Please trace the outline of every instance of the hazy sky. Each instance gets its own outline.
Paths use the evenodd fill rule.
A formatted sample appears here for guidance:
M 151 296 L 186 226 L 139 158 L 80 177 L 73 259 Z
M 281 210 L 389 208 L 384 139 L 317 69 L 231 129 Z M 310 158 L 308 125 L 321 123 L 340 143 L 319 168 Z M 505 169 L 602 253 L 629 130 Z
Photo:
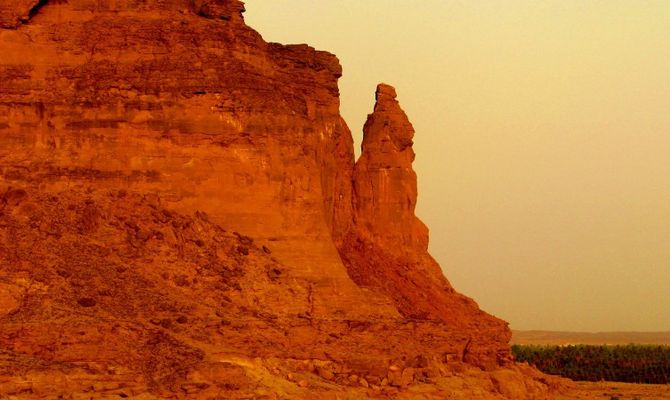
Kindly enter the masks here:
M 401 104 L 416 128 L 415 145 L 419 190 L 418 214 L 431 229 L 431 251 L 456 289 L 475 298 L 484 309 L 507 320 L 516 329 L 588 330 L 670 330 L 670 1 L 564 0 L 551 1 L 387 0 L 247 0 L 246 20 L 268 40 L 286 43 L 305 43 L 338 54 L 345 72 L 340 82 L 342 110 L 358 144 L 364 121 L 373 106 L 375 85 L 382 81 L 396 86 Z

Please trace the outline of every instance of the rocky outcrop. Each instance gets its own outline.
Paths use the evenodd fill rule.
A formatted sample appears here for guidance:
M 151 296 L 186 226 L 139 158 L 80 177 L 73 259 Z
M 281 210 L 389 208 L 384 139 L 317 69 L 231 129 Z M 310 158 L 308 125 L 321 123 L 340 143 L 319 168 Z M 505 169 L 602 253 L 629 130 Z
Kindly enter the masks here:
M 389 86 L 378 87 L 376 108 L 366 125 L 363 156 L 355 164 L 352 137 L 339 112 L 338 78 L 343 74 L 336 56 L 306 46 L 267 43 L 244 23 L 242 2 L 231 0 L 102 0 L 12 1 L 0 3 L 0 374 L 0 396 L 53 397 L 66 393 L 84 393 L 90 397 L 118 396 L 228 398 L 270 395 L 312 398 L 325 393 L 394 394 L 415 383 L 432 383 L 435 393 L 446 393 L 473 365 L 494 369 L 510 367 L 506 324 L 480 311 L 473 301 L 455 292 L 427 252 L 427 229 L 414 215 L 416 176 L 411 168 L 413 130 Z M 515 375 L 534 397 L 546 392 L 546 385 L 516 369 Z M 473 381 L 485 386 L 490 375 L 482 371 Z
M 415 216 L 414 212 L 417 200 L 417 177 L 411 166 L 415 156 L 413 146 L 414 129 L 396 99 L 395 88 L 381 83 L 377 88 L 374 112 L 369 115 L 365 125 L 362 146 L 362 153 L 354 168 L 354 218 L 357 226 L 376 242 L 385 246 L 389 251 L 410 255 L 427 251 L 428 241 L 428 231 L 424 224 Z
M 340 253 L 351 277 L 359 285 L 384 294 L 393 300 L 397 309 L 407 318 L 442 321 L 449 327 L 468 334 L 461 353 L 464 360 L 487 368 L 504 363 L 510 359 L 508 344 L 511 334 L 506 323 L 481 311 L 474 301 L 456 292 L 444 276 L 439 266 L 428 253 L 428 229 L 414 214 L 417 197 L 417 177 L 411 166 L 415 156 L 412 146 L 414 129 L 397 101 L 395 88 L 381 83 L 377 88 L 375 109 L 365 123 L 361 157 L 355 164 L 353 176 L 353 227 L 339 243 Z
M 233 0 L 171 0 L 163 3 L 159 2 L 117 1 L 98 1 L 94 2 L 81 0 L 72 0 L 73 7 L 79 10 L 88 10 L 92 11 L 105 10 L 132 10 L 145 8 L 150 10 L 153 2 L 165 8 L 180 9 L 191 12 L 203 17 L 226 20 L 236 19 L 241 20 L 244 9 L 243 1 Z M 4 0 L 0 8 L 0 28 L 15 29 L 26 23 L 44 7 L 48 4 L 53 5 L 71 2 L 67 0 Z

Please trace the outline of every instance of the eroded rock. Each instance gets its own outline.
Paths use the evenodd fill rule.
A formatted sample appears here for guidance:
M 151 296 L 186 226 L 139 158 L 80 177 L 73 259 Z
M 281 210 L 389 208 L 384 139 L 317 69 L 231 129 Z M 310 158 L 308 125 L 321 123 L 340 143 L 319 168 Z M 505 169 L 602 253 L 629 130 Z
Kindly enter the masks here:
M 455 292 L 427 251 L 428 231 L 413 214 L 417 196 L 412 144 L 414 132 L 390 85 L 378 86 L 375 109 L 366 122 L 362 157 L 355 163 L 351 133 L 339 114 L 338 79 L 343 71 L 336 57 L 308 46 L 267 43 L 243 22 L 243 3 L 235 0 L 102 0 L 8 0 L 0 3 L 0 298 L 0 398 L 27 392 L 50 399 L 66 394 L 89 397 L 272 398 L 324 398 L 335 392 L 359 399 L 369 395 L 395 396 L 429 375 L 434 396 L 450 392 L 454 378 L 461 387 L 465 379 L 446 372 L 464 362 L 495 369 L 509 363 L 509 331 L 504 323 L 482 312 L 473 301 Z M 472 393 L 498 395 L 489 375 L 479 370 Z M 546 387 L 535 377 L 515 371 L 527 387 Z

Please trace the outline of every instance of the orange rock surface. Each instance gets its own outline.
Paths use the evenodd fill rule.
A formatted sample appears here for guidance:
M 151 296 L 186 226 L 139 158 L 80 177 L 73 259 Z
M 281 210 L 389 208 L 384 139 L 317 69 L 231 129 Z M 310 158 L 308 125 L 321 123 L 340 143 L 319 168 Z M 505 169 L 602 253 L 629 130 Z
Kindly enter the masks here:
M 336 56 L 306 46 L 268 43 L 244 23 L 242 2 L 231 0 L 13 0 L 0 3 L 0 397 L 29 398 L 332 398 L 390 397 L 405 398 L 441 398 L 455 393 L 464 398 L 548 398 L 556 383 L 531 369 L 512 364 L 507 343 L 511 335 L 505 323 L 481 311 L 472 300 L 455 292 L 427 251 L 428 231 L 414 215 L 417 194 L 412 145 L 413 129 L 389 85 L 378 86 L 376 107 L 366 123 L 362 157 L 355 163 L 351 133 L 339 113 L 338 79 L 342 72 Z
M 472 300 L 454 291 L 436 262 L 428 253 L 428 229 L 414 214 L 417 197 L 417 177 L 411 166 L 415 156 L 412 148 L 414 129 L 396 99 L 396 92 L 390 85 L 381 84 L 377 87 L 374 111 L 365 124 L 361 155 L 354 167 L 353 182 L 354 226 L 340 245 L 340 253 L 352 279 L 362 287 L 368 287 L 393 299 L 395 306 L 405 318 L 442 321 L 446 329 L 462 333 L 458 357 L 464 361 L 489 368 L 503 364 L 510 359 L 508 344 L 511 334 L 506 323 L 482 312 Z

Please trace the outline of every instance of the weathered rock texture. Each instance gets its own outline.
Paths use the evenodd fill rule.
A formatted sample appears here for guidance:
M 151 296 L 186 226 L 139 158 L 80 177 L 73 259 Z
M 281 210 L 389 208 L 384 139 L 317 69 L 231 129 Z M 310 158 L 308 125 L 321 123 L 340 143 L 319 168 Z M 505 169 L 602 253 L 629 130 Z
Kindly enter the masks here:
M 390 85 L 380 84 L 377 89 L 374 111 L 365 122 L 361 156 L 354 166 L 353 183 L 354 226 L 340 243 L 340 253 L 352 279 L 361 286 L 371 288 L 390 297 L 401 314 L 408 318 L 443 321 L 448 329 L 469 333 L 460 353 L 465 361 L 487 367 L 505 362 L 509 357 L 507 344 L 511 335 L 505 323 L 481 311 L 472 300 L 454 291 L 436 262 L 428 253 L 428 229 L 414 214 L 417 197 L 417 177 L 411 166 L 415 156 L 412 146 L 414 129 L 396 99 L 396 92 Z
M 408 386 L 424 384 L 426 396 L 442 396 L 457 387 L 467 397 L 544 397 L 549 380 L 511 365 L 508 348 L 509 331 L 504 323 L 480 311 L 473 301 L 455 292 L 427 252 L 427 229 L 414 215 L 416 176 L 412 170 L 412 128 L 389 86 L 378 87 L 376 108 L 366 124 L 363 154 L 355 166 L 351 135 L 339 112 L 338 80 L 342 71 L 336 56 L 305 46 L 267 43 L 244 23 L 242 2 L 231 0 L 13 0 L 0 3 L 0 397 L 53 398 L 58 396 L 176 398 L 323 397 L 333 393 L 354 398 L 370 395 L 402 396 Z M 469 364 L 498 372 L 481 372 Z

